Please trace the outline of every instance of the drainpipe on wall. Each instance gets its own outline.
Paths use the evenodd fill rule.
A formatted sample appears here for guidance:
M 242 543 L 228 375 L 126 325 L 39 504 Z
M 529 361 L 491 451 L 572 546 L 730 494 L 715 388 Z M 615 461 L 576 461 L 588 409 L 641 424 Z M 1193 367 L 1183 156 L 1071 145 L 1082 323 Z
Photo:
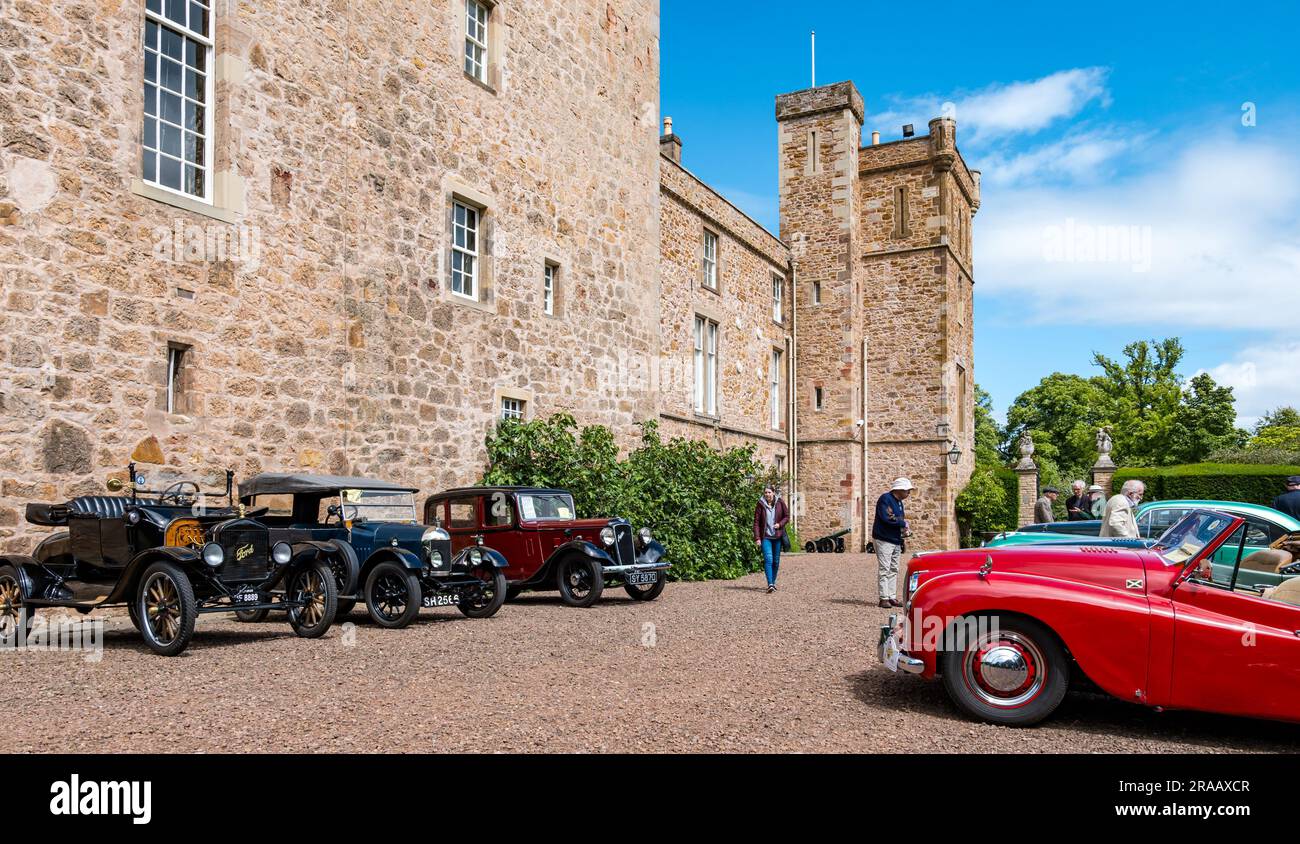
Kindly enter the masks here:
M 868 427 L 867 422 L 869 378 L 867 362 L 867 342 L 864 337 L 861 346 L 862 386 L 861 408 L 863 424 L 861 438 L 861 480 L 862 534 L 860 550 L 865 551 L 869 542 L 870 522 L 870 514 L 874 511 L 869 502 L 868 475 L 869 462 L 868 453 Z
M 797 343 L 797 272 L 791 260 L 788 266 L 790 275 L 791 305 L 791 336 L 787 341 L 788 352 L 787 357 L 788 374 L 787 379 L 788 391 L 787 464 L 790 468 L 790 483 L 791 495 L 794 506 L 791 513 L 791 520 L 797 534 L 799 526 L 799 512 L 801 505 L 798 482 L 797 424 L 797 392 L 796 381 L 798 348 Z

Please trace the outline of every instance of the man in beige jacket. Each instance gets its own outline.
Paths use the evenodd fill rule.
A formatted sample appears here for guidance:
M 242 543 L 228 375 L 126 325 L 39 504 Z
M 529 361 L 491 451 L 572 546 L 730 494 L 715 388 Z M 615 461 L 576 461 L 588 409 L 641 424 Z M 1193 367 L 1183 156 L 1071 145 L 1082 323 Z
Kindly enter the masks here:
M 1103 516 L 1100 537 L 1139 538 L 1139 532 L 1134 507 L 1141 502 L 1145 494 L 1145 484 L 1138 480 L 1128 480 L 1123 486 L 1120 494 L 1114 496 L 1107 503 Z

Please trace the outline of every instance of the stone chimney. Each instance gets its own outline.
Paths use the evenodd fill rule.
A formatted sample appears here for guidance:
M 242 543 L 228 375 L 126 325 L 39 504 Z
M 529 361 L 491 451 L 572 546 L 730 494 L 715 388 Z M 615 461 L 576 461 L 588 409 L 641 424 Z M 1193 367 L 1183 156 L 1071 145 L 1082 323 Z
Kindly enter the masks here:
M 663 133 L 660 139 L 660 146 L 661 154 L 667 157 L 677 164 L 681 165 L 682 147 L 682 140 L 673 133 L 673 122 L 671 117 L 665 117 L 663 123 Z

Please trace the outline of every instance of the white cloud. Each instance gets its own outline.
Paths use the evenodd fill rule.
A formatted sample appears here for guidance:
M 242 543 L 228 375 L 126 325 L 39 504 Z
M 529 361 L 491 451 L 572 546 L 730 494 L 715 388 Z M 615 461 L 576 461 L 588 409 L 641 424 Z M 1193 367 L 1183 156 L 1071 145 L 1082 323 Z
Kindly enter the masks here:
M 976 144 L 1011 135 L 1021 136 L 1041 130 L 1061 119 L 1075 116 L 1090 103 L 1109 104 L 1109 96 L 1105 85 L 1108 69 L 1093 67 L 1062 70 L 1036 80 L 993 85 L 967 95 L 942 98 L 936 95 L 909 98 L 895 102 L 889 109 L 869 117 L 872 126 L 889 133 L 906 123 L 915 124 L 920 132 L 930 119 L 947 112 L 957 120 L 959 134 L 971 133 L 966 136 Z M 947 102 L 952 108 L 944 109 Z
M 1161 166 L 1127 178 L 1111 178 L 1099 184 L 1002 188 L 985 192 L 975 231 L 976 275 L 982 292 L 1018 301 L 1027 319 L 1060 324 L 1157 324 L 1175 333 L 1180 327 L 1269 330 L 1292 327 L 1300 303 L 1300 154 L 1292 149 L 1230 136 L 1206 140 L 1191 148 L 1156 150 Z
M 980 158 L 984 185 L 1000 186 L 1024 184 L 1051 179 L 1066 179 L 1081 182 L 1095 181 L 1110 174 L 1110 167 L 1116 160 L 1138 148 L 1147 141 L 1149 136 L 1109 130 L 1099 130 L 1072 134 L 1058 141 L 1023 152 L 986 155 Z
M 1209 369 L 1209 374 L 1220 384 L 1233 387 L 1237 403 L 1239 424 L 1250 427 L 1263 415 L 1281 406 L 1300 407 L 1300 380 L 1296 374 L 1300 369 L 1300 342 L 1290 341 L 1269 345 L 1265 344 L 1253 345 L 1242 350 L 1231 360 Z

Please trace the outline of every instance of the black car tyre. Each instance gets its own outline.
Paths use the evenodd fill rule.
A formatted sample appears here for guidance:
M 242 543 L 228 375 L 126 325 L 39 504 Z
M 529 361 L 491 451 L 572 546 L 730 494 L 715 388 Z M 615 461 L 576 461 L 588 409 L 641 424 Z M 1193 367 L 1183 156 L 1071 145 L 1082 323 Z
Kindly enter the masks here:
M 667 572 L 659 571 L 654 584 L 642 585 L 624 584 L 624 588 L 628 595 L 637 601 L 651 601 L 656 599 L 664 590 L 667 580 Z
M 457 606 L 464 615 L 470 618 L 488 618 L 496 614 L 506 600 L 508 588 L 505 573 L 501 569 L 482 567 L 474 570 L 473 574 L 483 582 L 483 586 L 475 590 L 473 595 L 461 601 Z
M 268 608 L 253 610 L 236 610 L 235 615 L 238 621 L 245 623 L 259 623 L 265 621 L 270 613 Z
M 375 566 L 366 579 L 364 594 L 367 609 L 374 622 L 383 627 L 393 629 L 407 627 L 414 619 L 422 606 L 422 590 L 418 577 L 403 566 L 391 561 L 384 561 Z
M 316 638 L 325 634 L 333 623 L 337 612 L 337 586 L 329 566 L 321 561 L 298 569 L 290 574 L 288 579 L 285 600 L 304 605 L 288 607 L 288 620 L 295 633 L 301 638 Z
M 20 574 L 15 567 L 8 565 L 0 566 L 0 645 L 8 646 L 17 643 L 20 639 L 25 640 L 31 628 L 33 610 L 27 607 L 24 600 Z
M 149 566 L 142 575 L 135 599 L 141 634 L 147 646 L 156 653 L 165 656 L 174 656 L 185 650 L 193 635 L 197 614 L 197 608 L 192 585 L 186 573 L 172 562 L 159 561 Z
M 977 623 L 956 626 L 963 635 L 940 655 L 944 686 L 953 700 L 967 714 L 991 723 L 1008 726 L 1028 726 L 1042 721 L 1059 707 L 1069 685 L 1069 660 L 1057 637 L 1045 626 L 1031 619 L 1016 617 L 965 616 L 962 620 Z
M 339 598 L 337 608 L 336 619 L 340 619 L 350 614 L 359 602 L 353 598 L 345 599 Z
M 136 601 L 130 601 L 127 605 L 128 615 L 132 625 L 137 631 L 141 630 L 140 618 Z
M 603 589 L 603 569 L 599 561 L 588 557 L 574 554 L 562 559 L 557 566 L 557 583 L 563 602 L 570 606 L 583 608 L 589 607 L 599 600 Z

